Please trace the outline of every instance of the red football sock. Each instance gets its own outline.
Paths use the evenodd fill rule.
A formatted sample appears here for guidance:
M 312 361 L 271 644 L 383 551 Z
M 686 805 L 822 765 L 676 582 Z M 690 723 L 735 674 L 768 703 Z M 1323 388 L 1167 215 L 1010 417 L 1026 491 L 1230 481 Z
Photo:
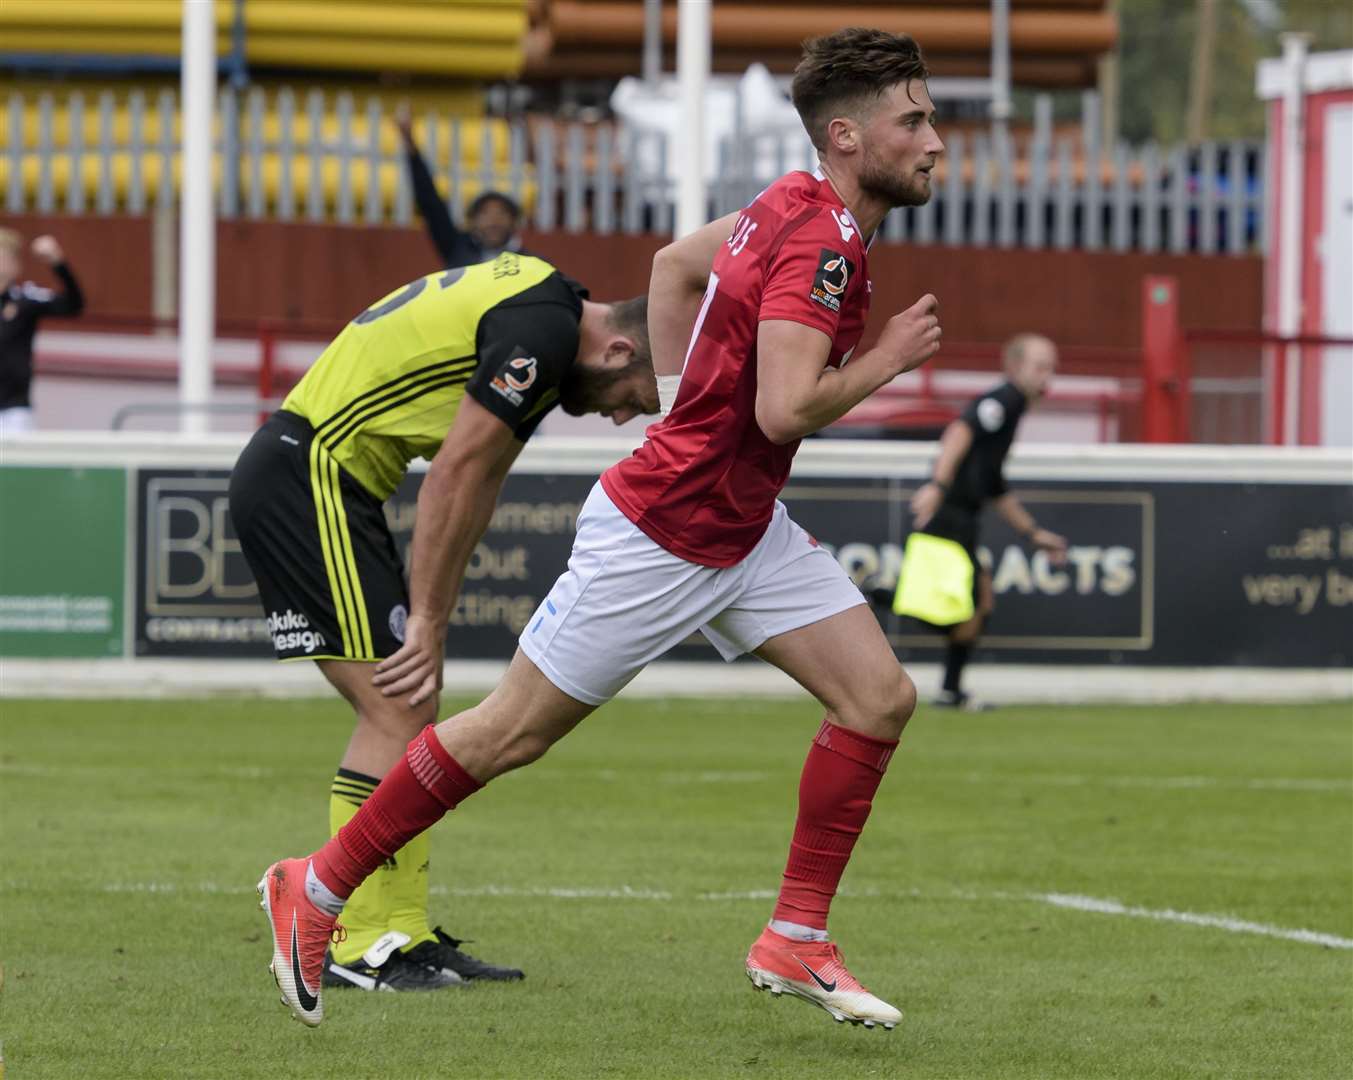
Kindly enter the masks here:
M 824 721 L 806 758 L 799 790 L 799 811 L 780 893 L 772 918 L 825 930 L 830 905 L 856 841 L 870 812 L 873 798 L 898 741 L 880 740 Z
M 346 899 L 364 880 L 409 841 L 483 786 L 463 769 L 439 742 L 431 724 L 408 744 L 407 755 L 394 765 L 354 817 L 310 859 L 318 879 L 340 899 Z

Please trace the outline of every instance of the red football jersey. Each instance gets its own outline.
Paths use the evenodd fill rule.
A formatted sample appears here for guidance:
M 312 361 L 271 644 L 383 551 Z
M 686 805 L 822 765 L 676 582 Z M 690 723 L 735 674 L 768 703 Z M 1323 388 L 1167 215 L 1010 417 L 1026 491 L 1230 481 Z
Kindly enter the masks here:
M 794 171 L 772 184 L 746 208 L 716 259 L 686 358 L 678 395 L 668 416 L 648 429 L 644 446 L 603 474 L 600 481 L 612 501 L 650 538 L 683 559 L 706 566 L 727 567 L 740 562 L 760 540 L 770 520 L 775 500 L 787 481 L 798 441 L 778 446 L 768 440 L 755 421 L 758 323 L 763 320 L 790 320 L 816 328 L 831 338 L 829 365 L 841 367 L 859 342 L 868 313 L 869 295 L 865 242 L 851 213 L 822 175 Z

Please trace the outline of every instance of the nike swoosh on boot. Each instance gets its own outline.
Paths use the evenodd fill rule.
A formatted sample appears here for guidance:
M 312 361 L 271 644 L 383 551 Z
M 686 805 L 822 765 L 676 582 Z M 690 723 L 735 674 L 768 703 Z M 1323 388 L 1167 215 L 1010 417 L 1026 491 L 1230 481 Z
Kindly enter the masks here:
M 298 948 L 296 921 L 294 913 L 291 940 L 291 959 L 293 970 L 293 975 L 298 1003 L 305 1012 L 313 1012 L 318 1004 L 318 997 L 310 993 L 306 985 L 302 974 Z
M 822 989 L 824 992 L 831 993 L 835 991 L 838 983 L 834 980 L 830 983 L 825 982 L 816 972 L 801 960 L 796 959 L 804 969 Z

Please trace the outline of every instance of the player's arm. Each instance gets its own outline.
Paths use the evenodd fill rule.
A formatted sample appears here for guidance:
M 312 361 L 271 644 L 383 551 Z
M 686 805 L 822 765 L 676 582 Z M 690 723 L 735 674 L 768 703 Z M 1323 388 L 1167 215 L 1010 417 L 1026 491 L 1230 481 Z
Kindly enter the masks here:
M 404 644 L 397 652 L 377 665 L 373 681 L 387 697 L 411 692 L 409 705 L 417 705 L 440 689 L 446 629 L 471 554 L 489 524 L 505 477 L 522 446 L 506 423 L 467 395 L 461 402 L 456 419 L 432 462 L 419 492 L 410 563 L 410 607 Z
M 411 119 L 407 106 L 402 106 L 395 119 L 405 150 L 412 191 L 419 214 L 423 217 L 429 236 L 444 266 L 451 268 L 472 264 L 477 261 L 477 253 L 473 248 L 470 237 L 455 226 L 446 203 L 440 195 L 428 164 L 419 149 L 413 135 Z
M 560 383 L 577 354 L 579 335 L 577 311 L 556 299 L 494 307 L 481 317 L 475 341 L 480 363 L 466 385 L 457 416 L 429 470 L 420 492 L 410 563 L 410 608 L 404 647 L 378 666 L 374 681 L 388 696 L 412 691 L 411 706 L 431 696 L 440 685 L 446 628 L 469 558 L 491 519 L 504 479 L 528 435 L 557 398 Z
M 974 439 L 974 430 L 967 421 L 961 418 L 953 421 L 946 427 L 941 437 L 938 454 L 932 473 L 931 480 L 921 486 L 914 494 L 910 504 L 915 528 L 922 529 L 927 525 L 942 504 L 955 479 L 959 468 L 972 446 Z
M 786 319 L 763 319 L 758 327 L 758 383 L 755 409 L 757 422 L 769 440 L 780 445 L 799 439 L 830 424 L 896 376 L 920 366 L 939 349 L 940 333 L 936 299 L 928 293 L 910 308 L 890 319 L 874 348 L 841 369 L 827 367 L 832 339 L 821 329 Z
M 993 504 L 998 513 L 1016 533 L 1038 548 L 1048 552 L 1053 562 L 1057 564 L 1065 561 L 1068 543 L 1065 537 L 1038 526 L 1035 520 L 1013 492 L 1007 491 L 994 500 Z
M 731 213 L 660 249 L 654 257 L 649 289 L 648 325 L 656 376 L 679 376 L 715 256 L 728 238 L 738 217 L 738 213 Z
M 80 314 L 84 307 L 84 296 L 77 279 L 65 259 L 64 253 L 58 241 L 49 234 L 36 238 L 30 246 L 35 255 L 48 265 L 62 284 L 63 290 L 45 300 L 37 301 L 33 306 L 38 315 L 73 316 Z

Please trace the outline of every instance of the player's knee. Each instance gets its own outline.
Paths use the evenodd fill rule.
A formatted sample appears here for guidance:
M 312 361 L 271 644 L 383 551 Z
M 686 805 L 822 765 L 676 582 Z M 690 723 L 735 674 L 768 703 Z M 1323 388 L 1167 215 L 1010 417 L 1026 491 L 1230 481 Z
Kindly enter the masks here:
M 896 728 L 898 735 L 914 713 L 917 700 L 917 692 L 914 682 L 903 668 L 897 665 L 895 683 L 890 696 L 890 706 L 886 715 L 887 722 Z
M 914 711 L 917 699 L 916 686 L 901 665 L 894 663 L 890 669 L 878 673 L 865 687 L 861 687 L 849 710 L 839 712 L 839 722 L 873 737 L 890 739 L 898 736 Z
M 375 704 L 368 704 L 359 711 L 359 722 L 376 728 L 384 734 L 407 741 L 412 739 L 429 724 L 436 722 L 436 701 L 428 701 L 413 709 L 399 699 L 385 699 Z
M 975 643 L 980 634 L 983 623 L 983 617 L 979 615 L 955 627 L 950 633 L 951 640 L 958 644 L 966 645 Z
M 521 731 L 514 732 L 511 738 L 502 745 L 497 755 L 500 773 L 528 765 L 540 759 L 553 746 L 553 741 L 537 732 Z
M 549 736 L 547 729 L 523 719 L 515 719 L 507 723 L 492 725 L 489 738 L 492 775 L 498 775 L 530 764 L 540 759 L 550 748 L 555 740 Z
M 556 741 L 542 731 L 524 727 L 517 727 L 498 734 L 488 755 L 486 772 L 495 776 L 529 765 L 543 757 Z

